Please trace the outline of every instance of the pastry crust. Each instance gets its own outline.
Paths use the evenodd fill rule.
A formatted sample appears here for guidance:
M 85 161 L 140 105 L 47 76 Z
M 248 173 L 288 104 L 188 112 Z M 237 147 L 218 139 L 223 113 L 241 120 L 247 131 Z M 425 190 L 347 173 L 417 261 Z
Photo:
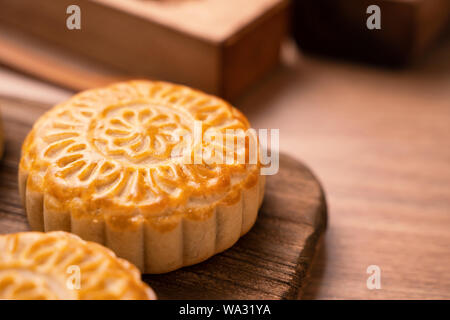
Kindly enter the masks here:
M 251 137 L 231 151 L 232 161 L 220 165 L 213 162 L 218 153 L 205 154 L 205 148 L 217 148 L 226 155 L 229 151 L 224 144 L 217 146 L 214 141 L 205 142 L 205 135 L 208 129 L 225 134 L 229 129 L 247 131 L 250 127 L 248 121 L 239 111 L 220 99 L 186 87 L 163 82 L 131 81 L 81 93 L 64 103 L 55 107 L 39 119 L 24 142 L 19 170 L 19 190 L 31 228 L 40 231 L 64 230 L 74 233 L 86 240 L 95 241 L 112 249 L 117 255 L 130 261 L 145 273 L 163 273 L 200 262 L 230 247 L 254 225 L 264 194 L 265 177 L 260 175 L 259 152 L 254 163 L 248 162 Z M 194 136 L 193 142 L 178 150 L 180 131 Z M 195 140 L 195 127 L 201 120 L 200 143 Z M 196 152 L 204 155 L 200 162 L 196 161 Z M 244 163 L 237 158 L 244 153 L 246 157 Z
M 124 299 L 137 299 L 144 300 L 157 299 L 154 293 L 141 279 L 138 269 L 125 260 L 118 258 L 112 251 L 96 243 L 83 241 L 77 236 L 64 232 L 52 232 L 48 233 L 32 232 L 19 233 L 0 236 L 0 299 L 39 300 L 43 299 L 58 300 L 62 299 L 85 300 L 105 299 L 109 300 Z

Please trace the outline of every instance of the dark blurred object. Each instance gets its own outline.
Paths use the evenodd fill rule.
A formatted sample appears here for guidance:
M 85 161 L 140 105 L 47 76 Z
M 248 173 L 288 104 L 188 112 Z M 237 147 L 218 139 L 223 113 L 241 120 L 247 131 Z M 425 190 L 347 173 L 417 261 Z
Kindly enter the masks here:
M 84 57 L 115 67 L 133 76 L 159 79 L 182 83 L 228 98 L 235 97 L 257 80 L 279 62 L 279 53 L 281 41 L 286 33 L 289 17 L 288 0 L 237 0 L 217 1 L 213 0 L 189 1 L 88 0 L 0 0 L 0 24 L 22 31 Z M 69 30 L 66 26 L 66 20 L 69 16 L 66 12 L 67 6 L 77 4 L 81 10 L 81 30 Z
M 396 66 L 406 64 L 421 56 L 430 46 L 447 24 L 450 14 L 450 0 L 294 0 L 293 11 L 293 31 L 295 39 L 302 50 L 340 57 L 361 60 L 369 62 Z M 371 14 L 365 13 L 369 5 L 378 5 L 381 10 L 381 29 L 369 30 L 366 25 L 366 21 Z

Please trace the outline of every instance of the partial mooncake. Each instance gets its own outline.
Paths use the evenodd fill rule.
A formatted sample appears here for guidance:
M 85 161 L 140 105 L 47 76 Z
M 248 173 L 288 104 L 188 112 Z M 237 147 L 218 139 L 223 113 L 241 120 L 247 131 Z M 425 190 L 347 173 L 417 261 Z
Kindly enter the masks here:
M 230 247 L 254 225 L 264 194 L 264 176 L 260 175 L 260 163 L 257 139 L 248 135 L 249 123 L 241 113 L 221 99 L 183 86 L 160 82 L 132 81 L 80 93 L 68 101 L 56 106 L 37 121 L 23 144 L 19 175 L 20 194 L 32 229 L 43 231 L 62 230 L 74 233 L 86 240 L 95 241 L 110 248 L 119 256 L 127 259 L 146 273 L 163 273 L 200 262 Z M 206 137 L 207 132 L 223 133 L 226 137 L 232 130 L 246 133 L 245 142 L 230 148 Z M 227 154 L 230 161 L 215 161 L 219 154 Z M 256 161 L 251 162 L 251 153 L 256 154 Z M 187 139 L 187 136 L 201 139 Z M 238 140 L 238 135 L 230 140 Z
M 112 251 L 96 243 L 83 241 L 77 236 L 64 232 L 52 232 L 48 233 L 32 232 L 19 233 L 0 236 L 0 299 L 40 300 L 45 299 L 57 300 L 64 299 L 86 300 L 101 299 L 113 300 L 118 299 L 138 299 L 147 300 L 156 298 L 154 293 L 146 284 L 141 281 L 138 269 L 125 260 L 116 257 Z

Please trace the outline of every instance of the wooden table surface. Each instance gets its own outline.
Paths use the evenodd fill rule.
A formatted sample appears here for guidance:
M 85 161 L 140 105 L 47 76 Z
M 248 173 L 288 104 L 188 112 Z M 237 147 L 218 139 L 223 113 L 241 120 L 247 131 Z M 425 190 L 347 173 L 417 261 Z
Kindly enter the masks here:
M 380 299 L 384 298 L 415 299 L 450 298 L 450 39 L 438 47 L 419 64 L 409 69 L 397 71 L 309 57 L 301 57 L 290 42 L 283 49 L 283 64 L 234 104 L 249 116 L 254 128 L 279 128 L 282 150 L 305 162 L 316 174 L 322 182 L 328 199 L 329 211 L 329 223 L 326 235 L 313 267 L 310 282 L 303 297 L 313 299 Z M 53 103 L 67 98 L 71 93 L 1 68 L 0 73 L 0 94 Z M 370 290 L 365 286 L 368 275 L 366 270 L 369 265 L 378 265 L 381 269 L 381 290 Z

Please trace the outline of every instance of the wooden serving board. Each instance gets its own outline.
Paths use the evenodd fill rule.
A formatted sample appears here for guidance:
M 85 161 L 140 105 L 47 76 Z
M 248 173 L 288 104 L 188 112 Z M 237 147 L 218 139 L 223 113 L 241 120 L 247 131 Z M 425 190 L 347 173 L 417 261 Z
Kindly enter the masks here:
M 320 184 L 308 168 L 288 155 L 280 154 L 280 169 L 277 175 L 267 177 L 266 195 L 256 223 L 250 232 L 242 238 L 230 249 L 200 264 L 163 275 L 145 275 L 143 279 L 154 288 L 160 299 L 294 299 L 300 297 L 307 280 L 308 271 L 321 237 L 326 227 L 327 213 L 326 201 Z M 3 116 L 6 143 L 4 156 L 0 163 L 0 233 L 10 233 L 29 230 L 25 214 L 20 202 L 17 186 L 17 173 L 21 144 L 36 119 L 50 107 L 44 104 L 8 98 L 0 97 L 0 110 Z
M 186 84 L 229 99 L 237 96 L 259 79 L 278 63 L 281 42 L 287 32 L 289 16 L 288 8 L 289 0 L 188 0 L 166 1 L 116 0 L 0 0 L 0 30 L 6 27 L 22 31 L 42 41 L 69 52 L 118 69 L 135 77 L 153 78 Z M 66 26 L 66 21 L 69 16 L 66 12 L 69 5 L 78 5 L 81 11 L 81 30 L 69 30 Z

